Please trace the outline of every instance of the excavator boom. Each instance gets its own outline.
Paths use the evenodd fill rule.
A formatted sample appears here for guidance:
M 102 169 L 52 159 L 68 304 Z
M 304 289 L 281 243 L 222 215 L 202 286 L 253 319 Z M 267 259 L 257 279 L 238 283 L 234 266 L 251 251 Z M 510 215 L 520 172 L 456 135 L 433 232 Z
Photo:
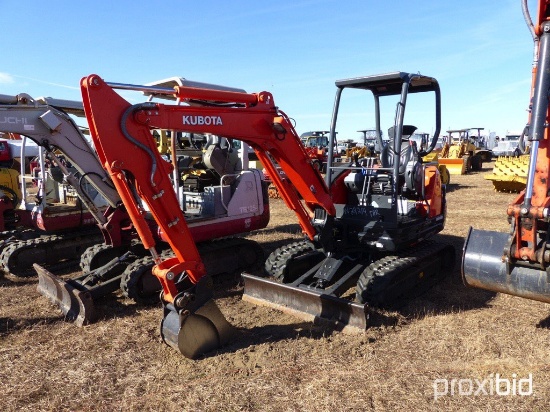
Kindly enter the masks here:
M 152 271 L 161 283 L 165 315 L 162 326 L 163 340 L 190 358 L 221 344 L 229 330 L 227 323 L 211 299 L 211 283 L 192 238 L 170 181 L 171 165 L 160 156 L 150 130 L 154 128 L 182 131 L 192 133 L 208 133 L 244 141 L 254 149 L 260 160 L 272 175 L 286 204 L 297 214 L 301 227 L 310 239 L 320 242 L 327 249 L 331 249 L 331 236 L 316 228 L 312 222 L 312 210 L 317 207 L 323 208 L 329 218 L 336 213 L 324 179 L 311 165 L 297 134 L 286 116 L 277 109 L 270 93 L 249 94 L 224 90 L 179 86 L 172 89 L 168 88 L 107 83 L 96 75 L 91 75 L 81 80 L 84 108 L 87 116 L 91 134 L 101 162 L 111 177 L 145 247 L 150 250 L 156 265 Z M 140 198 L 145 201 L 176 256 L 162 261 L 155 250 L 155 241 L 145 220 Z M 187 105 L 169 105 L 151 102 L 131 105 L 116 92 L 116 88 L 135 90 L 151 94 L 170 95 Z M 274 157 L 289 179 L 281 180 L 270 157 Z M 330 225 L 323 225 L 323 229 L 330 230 Z M 190 341 L 202 343 L 190 345 Z

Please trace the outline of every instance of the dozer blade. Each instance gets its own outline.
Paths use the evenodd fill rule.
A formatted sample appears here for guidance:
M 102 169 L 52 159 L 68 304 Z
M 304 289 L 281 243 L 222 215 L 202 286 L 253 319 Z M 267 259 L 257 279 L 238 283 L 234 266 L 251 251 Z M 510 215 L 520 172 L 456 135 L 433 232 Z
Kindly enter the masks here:
M 364 331 L 368 324 L 368 306 L 331 295 L 321 293 L 303 288 L 296 287 L 243 273 L 245 284 L 242 300 L 259 305 L 274 308 L 314 323 L 321 324 L 328 324 L 340 331 L 353 333 Z
M 526 298 L 543 302 L 550 303 L 550 281 L 549 274 L 545 271 L 535 268 L 516 265 L 507 265 L 503 260 L 504 250 L 509 242 L 510 234 L 490 231 L 470 229 L 464 246 L 462 264 L 462 277 L 465 284 L 469 286 Z
M 38 274 L 39 281 L 37 289 L 39 293 L 49 298 L 52 303 L 59 307 L 67 320 L 72 321 L 78 326 L 82 326 L 91 323 L 96 320 L 97 315 L 91 294 L 86 291 L 82 291 L 78 289 L 72 284 L 70 280 L 66 281 L 56 276 L 41 266 L 36 263 L 32 265 Z
M 450 175 L 462 175 L 466 173 L 466 162 L 461 158 L 440 158 L 438 160 L 440 165 L 445 165 Z
M 214 301 L 210 299 L 194 312 L 189 314 L 185 311 L 178 313 L 171 304 L 165 306 L 165 316 L 161 324 L 161 335 L 165 343 L 177 350 L 187 358 L 194 359 L 201 355 L 215 350 L 227 343 L 230 339 L 233 333 L 233 328 L 225 318 Z

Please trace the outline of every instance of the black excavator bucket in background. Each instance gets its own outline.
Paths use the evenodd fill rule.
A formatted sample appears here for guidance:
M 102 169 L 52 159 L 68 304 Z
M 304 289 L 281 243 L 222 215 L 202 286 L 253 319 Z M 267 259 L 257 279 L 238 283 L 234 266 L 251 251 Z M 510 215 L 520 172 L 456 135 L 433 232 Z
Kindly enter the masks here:
M 504 252 L 510 242 L 510 235 L 506 233 L 470 229 L 464 245 L 462 261 L 462 276 L 464 284 L 471 287 L 484 289 L 495 292 L 504 293 L 534 300 L 550 303 L 550 274 L 546 271 L 538 268 L 507 264 L 504 258 Z
M 277 309 L 313 323 L 329 325 L 340 331 L 353 333 L 363 331 L 367 328 L 369 316 L 367 304 L 362 304 L 327 294 L 321 293 L 313 289 L 299 288 L 286 284 L 280 283 L 248 274 L 243 273 L 243 278 L 245 282 L 245 289 L 242 300 L 258 305 Z

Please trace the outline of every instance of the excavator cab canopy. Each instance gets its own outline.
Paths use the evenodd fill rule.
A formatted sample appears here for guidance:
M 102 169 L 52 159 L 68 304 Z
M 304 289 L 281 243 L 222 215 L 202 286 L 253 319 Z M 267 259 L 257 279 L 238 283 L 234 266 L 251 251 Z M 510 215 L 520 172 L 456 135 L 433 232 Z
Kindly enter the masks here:
M 332 165 L 333 153 L 332 148 L 336 139 L 336 127 L 341 96 L 344 89 L 360 89 L 371 92 L 374 98 L 375 135 L 378 147 L 382 150 L 385 146 L 390 145 L 390 152 L 395 153 L 401 145 L 402 140 L 407 134 L 403 124 L 408 93 L 416 93 L 433 92 L 435 99 L 435 129 L 432 139 L 426 149 L 419 152 L 420 157 L 425 156 L 434 149 L 438 139 L 441 127 L 441 100 L 439 84 L 435 78 L 416 73 L 398 72 L 339 80 L 335 82 L 337 89 L 331 126 L 329 150 L 329 165 Z M 386 96 L 400 96 L 395 115 L 395 121 L 392 127 L 394 131 L 394 136 L 390 136 L 390 142 L 382 141 L 380 98 Z M 327 185 L 332 181 L 332 173 L 329 166 L 326 178 Z
M 408 83 L 408 93 L 435 91 L 439 91 L 439 86 L 437 80 L 431 77 L 403 72 L 393 72 L 391 73 L 345 79 L 334 82 L 338 88 L 353 88 L 370 90 L 376 96 L 385 96 L 401 94 L 403 84 Z

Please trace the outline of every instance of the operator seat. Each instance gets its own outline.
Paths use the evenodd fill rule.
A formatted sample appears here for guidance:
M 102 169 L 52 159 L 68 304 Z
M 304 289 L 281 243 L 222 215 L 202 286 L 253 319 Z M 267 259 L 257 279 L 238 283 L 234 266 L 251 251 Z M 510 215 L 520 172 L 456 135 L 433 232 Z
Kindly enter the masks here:
M 414 196 L 421 193 L 423 181 L 421 169 L 421 163 L 415 141 L 410 141 L 410 137 L 417 128 L 411 125 L 403 125 L 403 130 L 400 155 L 399 176 L 400 185 L 403 185 L 403 194 Z M 381 158 L 382 167 L 389 168 L 393 167 L 393 155 L 389 149 L 390 144 L 395 136 L 395 131 L 393 126 L 387 131 L 390 138 L 390 142 L 384 146 L 380 156 Z
M 242 164 L 237 151 L 231 147 L 228 141 L 217 136 L 209 136 L 207 143 L 204 148 L 203 157 L 203 161 L 207 168 L 215 171 L 221 176 L 228 174 L 234 174 L 242 170 Z
M 403 129 L 400 154 L 400 162 L 399 173 L 400 175 L 405 174 L 407 166 L 410 160 L 415 160 L 416 146 L 409 141 L 410 137 L 418 127 L 411 125 L 403 125 Z M 393 165 L 393 155 L 390 149 L 390 147 L 393 143 L 395 136 L 395 128 L 393 125 L 388 131 L 389 140 L 382 150 L 380 157 L 383 168 L 391 168 Z

